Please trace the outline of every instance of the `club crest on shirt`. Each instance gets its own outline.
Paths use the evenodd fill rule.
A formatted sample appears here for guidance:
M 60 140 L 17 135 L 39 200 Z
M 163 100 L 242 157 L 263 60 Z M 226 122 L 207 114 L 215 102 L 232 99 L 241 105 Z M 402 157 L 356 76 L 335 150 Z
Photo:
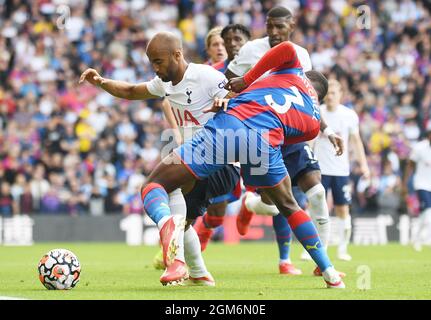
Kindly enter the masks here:
M 191 104 L 192 101 L 190 95 L 191 97 L 192 92 L 188 87 L 186 90 L 186 95 L 188 96 L 187 103 L 190 104 Z

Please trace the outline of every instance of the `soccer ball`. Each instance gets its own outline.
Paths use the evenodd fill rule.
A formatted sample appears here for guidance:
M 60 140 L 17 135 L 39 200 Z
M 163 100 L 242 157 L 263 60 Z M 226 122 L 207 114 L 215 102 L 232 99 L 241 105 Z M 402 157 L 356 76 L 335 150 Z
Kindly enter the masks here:
M 39 278 L 42 284 L 49 290 L 65 290 L 72 289 L 79 282 L 81 269 L 80 264 L 75 254 L 66 249 L 53 249 L 44 255 L 40 260 L 38 266 Z

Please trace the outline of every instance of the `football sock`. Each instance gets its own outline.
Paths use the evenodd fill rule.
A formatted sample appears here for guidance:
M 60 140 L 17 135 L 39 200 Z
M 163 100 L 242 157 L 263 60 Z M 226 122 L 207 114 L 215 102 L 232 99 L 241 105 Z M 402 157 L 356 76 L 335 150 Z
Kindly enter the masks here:
M 169 197 L 164 188 L 160 184 L 154 183 L 150 183 L 141 191 L 141 198 L 146 212 L 151 219 L 158 225 L 160 230 L 162 224 L 159 224 L 159 222 L 164 222 L 171 216 L 171 211 L 169 205 Z
M 338 248 L 338 253 L 341 254 L 346 254 L 347 252 L 347 248 L 350 241 L 352 227 L 351 222 L 351 216 L 349 215 L 345 218 L 340 218 L 340 226 L 339 230 L 340 234 L 340 242 Z
M 308 211 L 318 231 L 322 244 L 326 249 L 328 248 L 330 229 L 330 221 L 329 212 L 326 200 L 326 195 L 325 190 L 322 184 L 318 184 L 310 189 L 305 193 L 308 199 L 309 204 Z
M 189 268 L 190 275 L 195 278 L 206 276 L 208 273 L 201 252 L 201 247 L 198 236 L 194 228 L 191 225 L 184 233 L 184 244 L 185 260 Z
M 326 252 L 318 235 L 317 230 L 312 221 L 305 211 L 300 210 L 295 212 L 288 217 L 288 221 L 291 228 L 296 237 L 313 259 L 315 263 L 319 266 L 320 270 L 324 271 L 328 268 L 332 266 Z
M 276 235 L 276 239 L 279 251 L 279 256 L 280 262 L 284 262 L 291 263 L 290 258 L 291 236 L 292 232 L 287 219 L 283 215 L 279 214 L 273 217 L 273 227 Z
M 171 210 L 171 215 L 180 215 L 186 218 L 187 209 L 185 200 L 180 188 L 178 188 L 169 194 L 169 206 Z M 179 233 L 177 243 L 178 247 L 176 253 L 175 259 L 177 259 L 184 262 L 185 259 L 184 254 L 184 231 L 182 228 Z

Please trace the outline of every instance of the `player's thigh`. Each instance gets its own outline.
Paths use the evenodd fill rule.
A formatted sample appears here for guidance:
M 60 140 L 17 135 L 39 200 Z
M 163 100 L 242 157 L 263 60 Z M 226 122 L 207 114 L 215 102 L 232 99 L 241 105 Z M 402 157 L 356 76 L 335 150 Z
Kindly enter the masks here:
M 168 193 L 169 193 L 181 186 L 195 180 L 195 176 L 189 171 L 185 165 L 183 165 L 177 155 L 171 153 L 159 163 L 149 176 L 144 186 L 152 182 L 157 183 L 163 186 Z
M 312 150 L 308 144 L 304 143 L 297 143 L 299 144 L 289 145 L 282 148 L 283 160 L 285 164 L 292 182 L 292 185 L 296 186 L 297 185 L 305 192 L 320 182 L 320 167 L 316 158 Z
M 315 186 L 321 184 L 322 176 L 321 178 L 321 173 L 320 169 L 309 168 L 311 169 L 309 170 L 308 170 L 303 173 L 298 177 L 297 182 L 298 187 L 305 193 L 306 192 Z

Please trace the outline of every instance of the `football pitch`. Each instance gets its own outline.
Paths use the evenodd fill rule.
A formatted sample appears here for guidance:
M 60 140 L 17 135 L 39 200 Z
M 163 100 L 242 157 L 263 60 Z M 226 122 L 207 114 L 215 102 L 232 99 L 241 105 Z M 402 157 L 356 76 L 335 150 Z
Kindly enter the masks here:
M 216 280 L 216 287 L 164 287 L 158 282 L 162 271 L 153 269 L 152 261 L 159 248 L 153 246 L 130 247 L 120 243 L 42 243 L 27 247 L 10 247 L 0 246 L 0 296 L 44 300 L 55 300 L 72 299 L 76 300 L 99 299 L 185 300 L 234 299 L 272 300 L 349 299 L 431 299 L 431 248 L 425 246 L 422 252 L 415 252 L 411 247 L 394 244 L 383 246 L 351 246 L 350 252 L 353 257 L 352 262 L 344 262 L 333 259 L 336 268 L 347 273 L 345 290 L 326 289 L 322 278 L 312 276 L 313 263 L 298 260 L 302 249 L 295 243 L 292 248 L 292 258 L 296 266 L 302 269 L 304 275 L 296 276 L 285 276 L 278 273 L 278 258 L 276 244 L 270 242 L 227 245 L 212 242 L 204 253 L 207 266 Z M 80 281 L 74 289 L 67 291 L 50 291 L 44 288 L 38 279 L 37 264 L 42 255 L 53 248 L 65 248 L 73 251 L 81 262 L 82 270 Z M 336 247 L 330 247 L 329 252 L 331 257 L 335 257 Z

